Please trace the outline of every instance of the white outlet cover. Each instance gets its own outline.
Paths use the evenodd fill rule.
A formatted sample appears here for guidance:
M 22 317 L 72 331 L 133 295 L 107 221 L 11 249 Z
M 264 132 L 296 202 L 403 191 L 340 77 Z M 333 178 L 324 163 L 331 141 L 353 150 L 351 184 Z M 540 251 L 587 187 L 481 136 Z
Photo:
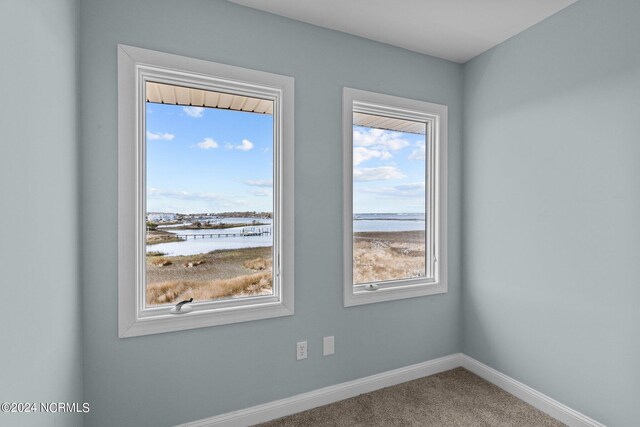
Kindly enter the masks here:
M 323 354 L 324 356 L 333 355 L 335 352 L 335 347 L 334 336 L 328 336 L 323 338 Z
M 299 360 L 307 359 L 308 351 L 307 341 L 297 342 L 296 353 L 296 359 Z

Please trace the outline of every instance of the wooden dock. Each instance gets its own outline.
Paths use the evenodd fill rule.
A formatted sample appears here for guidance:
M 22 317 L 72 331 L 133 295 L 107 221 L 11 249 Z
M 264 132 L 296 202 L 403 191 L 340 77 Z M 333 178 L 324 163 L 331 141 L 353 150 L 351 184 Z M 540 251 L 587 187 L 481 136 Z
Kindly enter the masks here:
M 271 234 L 271 227 L 244 227 L 240 232 L 228 233 L 210 233 L 188 234 L 175 234 L 175 237 L 185 240 L 191 239 L 206 238 L 211 238 L 234 237 L 246 237 L 267 235 Z

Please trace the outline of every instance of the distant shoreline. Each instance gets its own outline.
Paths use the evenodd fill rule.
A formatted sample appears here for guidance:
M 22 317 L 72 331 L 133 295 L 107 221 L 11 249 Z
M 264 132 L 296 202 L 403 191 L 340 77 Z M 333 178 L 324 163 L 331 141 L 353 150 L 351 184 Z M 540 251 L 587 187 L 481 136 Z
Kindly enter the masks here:
M 215 224 L 208 223 L 204 223 L 197 226 L 192 224 L 188 225 L 182 225 L 168 226 L 162 227 L 162 230 L 219 230 L 223 229 L 243 227 L 264 226 L 270 225 L 271 224 L 257 222 L 255 223 L 213 223 Z
M 237 211 L 231 212 L 207 213 L 191 213 L 169 212 L 157 212 L 147 212 L 145 216 L 171 216 L 185 218 L 215 218 L 219 219 L 232 218 L 241 218 L 264 219 L 272 219 L 273 215 L 271 212 L 244 211 L 242 212 Z
M 426 219 L 408 218 L 355 218 L 352 220 L 357 221 L 423 221 Z

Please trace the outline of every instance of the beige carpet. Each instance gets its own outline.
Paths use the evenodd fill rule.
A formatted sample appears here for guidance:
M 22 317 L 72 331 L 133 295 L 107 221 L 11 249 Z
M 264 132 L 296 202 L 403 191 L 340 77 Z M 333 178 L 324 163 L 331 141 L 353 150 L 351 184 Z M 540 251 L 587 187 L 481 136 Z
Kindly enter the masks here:
M 471 427 L 480 426 L 527 427 L 562 426 L 565 425 L 463 368 L 458 368 L 453 370 L 383 389 L 279 419 L 262 424 L 262 427 L 319 426 L 458 426 Z

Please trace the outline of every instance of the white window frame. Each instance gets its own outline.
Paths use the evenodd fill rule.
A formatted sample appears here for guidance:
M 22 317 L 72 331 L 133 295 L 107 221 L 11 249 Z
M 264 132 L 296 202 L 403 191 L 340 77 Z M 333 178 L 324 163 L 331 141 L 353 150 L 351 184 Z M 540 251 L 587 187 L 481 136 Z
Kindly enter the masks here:
M 344 302 L 344 307 L 443 293 L 447 292 L 447 123 L 448 106 L 344 87 L 343 94 L 343 206 Z M 426 205 L 427 245 L 425 252 L 425 277 L 393 280 L 354 285 L 353 279 L 353 111 L 426 123 L 427 162 L 426 167 Z
M 121 338 L 219 325 L 290 315 L 294 313 L 294 78 L 124 45 L 118 45 L 118 248 L 119 334 Z M 170 313 L 172 306 L 145 307 L 146 269 L 145 259 L 146 167 L 145 144 L 145 84 L 148 80 L 158 82 L 269 99 L 273 101 L 274 139 L 274 174 L 273 251 L 274 293 L 270 295 L 192 303 L 181 315 Z

